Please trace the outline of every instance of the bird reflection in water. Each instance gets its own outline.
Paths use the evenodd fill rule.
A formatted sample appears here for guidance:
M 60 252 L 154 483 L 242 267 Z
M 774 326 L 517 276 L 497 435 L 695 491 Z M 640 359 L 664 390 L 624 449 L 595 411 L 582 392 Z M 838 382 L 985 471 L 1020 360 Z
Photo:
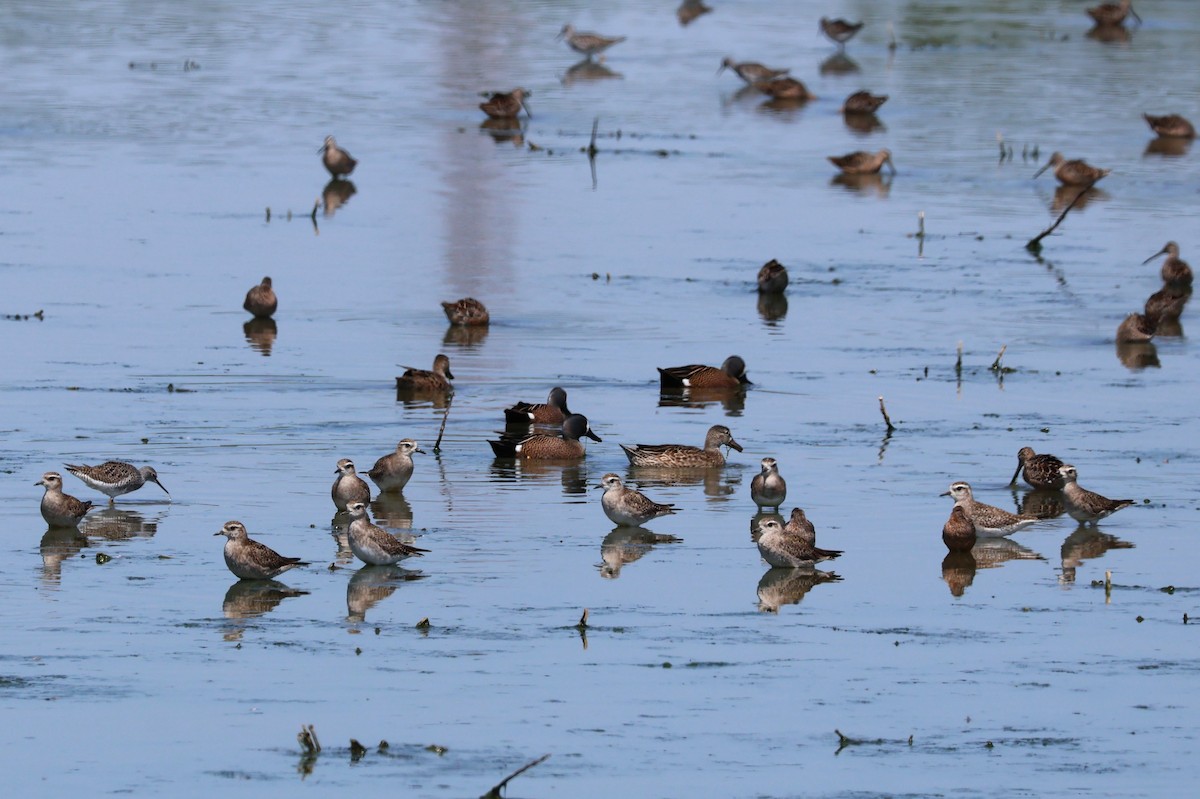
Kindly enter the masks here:
M 508 116 L 507 118 L 489 118 L 480 123 L 480 130 L 490 135 L 496 144 L 510 143 L 517 148 L 524 146 L 525 141 L 524 136 L 523 119 Z
M 148 520 L 140 512 L 126 508 L 109 507 L 89 513 L 78 527 L 86 536 L 111 540 L 120 540 L 137 537 L 150 537 L 155 535 L 160 517 L 156 516 Z
M 727 388 L 717 387 L 660 388 L 659 407 L 682 407 L 699 409 L 719 402 L 727 416 L 740 417 L 745 407 L 746 389 L 740 386 Z M 771 296 L 782 299 L 786 313 L 786 297 L 782 295 L 760 295 L 760 306 L 763 296 Z
M 1041 555 L 1005 537 L 979 538 L 969 551 L 951 551 L 944 558 L 942 564 L 942 578 L 947 584 L 952 595 L 956 597 L 962 597 L 966 588 L 972 584 L 978 569 L 998 568 L 1009 560 L 1045 560 Z
M 578 82 L 582 82 L 612 79 L 623 79 L 623 74 L 614 71 L 602 63 L 587 58 L 569 67 L 561 79 L 562 86 L 569 87 Z
M 821 63 L 819 67 L 819 71 L 821 75 L 839 75 L 852 74 L 861 71 L 859 64 L 843 52 L 839 52 L 832 55 Z
M 778 613 L 782 605 L 798 604 L 812 588 L 818 584 L 841 581 L 841 577 L 837 573 L 810 568 L 772 568 L 763 574 L 757 586 L 758 607 L 761 612 Z
M 390 530 L 411 530 L 413 526 L 413 512 L 410 504 L 404 495 L 397 489 L 380 492 L 374 501 L 370 503 L 370 515 L 375 524 Z
M 292 588 L 275 580 L 238 580 L 231 585 L 225 595 L 222 607 L 223 614 L 227 620 L 244 620 L 259 617 L 274 610 L 284 599 L 306 595 L 308 591 Z M 242 639 L 246 626 L 242 624 L 228 624 L 224 626 L 223 639 L 227 641 L 238 641 Z
M 1120 363 L 1132 372 L 1152 367 L 1157 368 L 1161 366 L 1154 343 L 1150 341 L 1116 341 L 1116 354 Z
M 878 131 L 882 132 L 886 130 L 885 126 L 875 113 L 847 113 L 843 115 L 844 124 L 854 132 L 862 134 L 867 134 Z
M 1082 191 L 1078 185 L 1059 185 L 1055 190 L 1050 206 L 1050 212 L 1055 213 L 1060 213 L 1070 205 Z M 1094 187 L 1083 191 L 1082 195 L 1075 204 L 1073 210 L 1082 210 L 1093 202 L 1107 202 L 1112 198 L 1108 192 Z
M 537 482 L 546 482 L 555 478 L 559 478 L 564 495 L 587 496 L 589 488 L 588 466 L 586 460 L 568 462 L 562 461 L 540 461 L 533 459 L 498 459 L 491 465 L 492 482 L 515 482 L 527 479 Z
M 346 594 L 348 621 L 355 623 L 365 622 L 367 612 L 383 600 L 391 596 L 403 582 L 423 579 L 425 575 L 416 570 L 409 570 L 393 565 L 384 566 L 366 565 L 354 573 L 348 581 Z
M 1062 515 L 1065 511 L 1065 505 L 1061 490 L 1053 489 L 1037 489 L 1026 492 L 1019 502 L 1019 513 L 1033 515 L 1041 519 L 1053 519 Z M 1017 492 L 1014 490 L 1014 500 Z
M 477 347 L 485 341 L 490 331 L 490 325 L 476 326 L 450 325 L 443 337 L 443 343 L 448 346 L 453 346 L 465 349 L 472 349 Z
M 623 566 L 638 560 L 652 550 L 655 545 L 682 542 L 681 538 L 667 534 L 658 534 L 642 527 L 627 527 L 617 526 L 604 538 L 601 547 L 602 562 L 599 566 L 600 576 L 606 579 L 617 579 Z
M 1101 557 L 1110 549 L 1134 549 L 1134 544 L 1109 534 L 1100 532 L 1095 526 L 1081 524 L 1078 528 L 1066 537 L 1061 548 L 1061 572 L 1059 578 L 1060 583 L 1067 584 L 1074 583 L 1076 578 L 1076 570 L 1084 561 Z
M 78 554 L 81 549 L 88 546 L 87 537 L 76 528 L 70 527 L 54 527 L 47 529 L 40 542 L 40 552 L 43 561 L 42 579 L 48 586 L 60 583 L 62 563 Z
M 1187 154 L 1192 144 L 1192 139 L 1172 137 L 1158 137 L 1149 141 L 1144 152 L 1144 156 L 1180 157 Z
M 243 332 L 246 340 L 250 347 L 257 351 L 265 357 L 270 355 L 277 336 L 277 325 L 274 319 L 269 317 L 255 317 L 243 323 Z
M 783 293 L 761 293 L 757 294 L 757 310 L 762 320 L 772 327 L 775 322 L 783 320 L 786 316 L 788 309 L 788 302 L 787 295 Z
M 882 199 L 886 199 L 889 195 L 893 178 L 892 174 L 884 175 L 879 173 L 855 174 L 838 173 L 830 181 L 830 186 L 839 186 L 853 193 L 864 195 L 873 194 Z
M 1132 33 L 1122 25 L 1113 25 L 1097 24 L 1090 29 L 1084 34 L 1087 38 L 1107 44 L 1124 44 L 1129 43 L 1132 39 Z
M 338 209 L 345 204 L 357 191 L 354 183 L 350 180 L 334 178 L 327 183 L 322 192 L 323 217 L 332 218 Z
M 638 485 L 641 490 L 665 487 L 703 485 L 703 494 L 710 497 L 727 497 L 739 492 L 743 477 L 739 471 L 721 467 L 705 468 L 688 468 L 678 469 L 642 466 L 636 467 L 630 466 L 624 480 Z
M 756 543 L 761 533 L 760 526 L 763 521 L 767 519 L 774 519 L 782 526 L 787 525 L 787 521 L 776 509 L 771 511 L 761 510 L 750 518 L 750 537 L 751 541 Z

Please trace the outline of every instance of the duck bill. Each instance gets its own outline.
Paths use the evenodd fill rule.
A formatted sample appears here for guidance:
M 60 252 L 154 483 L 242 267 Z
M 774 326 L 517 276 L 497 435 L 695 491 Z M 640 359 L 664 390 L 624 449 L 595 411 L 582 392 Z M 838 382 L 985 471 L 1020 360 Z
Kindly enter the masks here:
M 584 435 L 589 438 L 597 442 L 602 442 L 602 439 L 597 435 L 589 428 L 589 429 L 585 431 Z
M 744 451 L 742 446 L 734 440 L 731 437 L 727 443 L 727 446 L 736 450 L 739 452 L 743 452 Z
M 1164 254 L 1168 251 L 1165 247 L 1163 249 L 1157 252 L 1142 262 L 1144 265 Z

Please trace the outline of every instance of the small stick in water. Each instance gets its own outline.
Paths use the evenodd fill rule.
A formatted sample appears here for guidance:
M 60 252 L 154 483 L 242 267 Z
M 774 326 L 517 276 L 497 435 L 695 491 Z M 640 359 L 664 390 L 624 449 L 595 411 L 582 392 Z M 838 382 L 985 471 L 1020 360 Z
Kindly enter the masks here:
M 1001 370 L 1001 360 L 1006 350 L 1007 345 L 1005 343 L 1001 348 L 996 358 L 989 368 L 989 370 L 995 372 Z
M 963 342 L 961 340 L 957 345 L 957 355 L 955 369 L 956 374 L 961 374 L 962 368 Z
M 587 623 L 589 615 L 589 609 L 585 608 L 579 621 L 575 628 L 580 629 L 586 629 L 588 625 Z
M 888 435 L 895 431 L 895 427 L 891 421 L 885 405 L 884 398 L 881 394 L 878 398 L 880 410 L 886 425 Z
M 918 212 L 918 219 L 919 227 L 916 236 L 918 238 L 924 238 L 925 234 L 925 213 L 923 210 Z
M 307 725 L 302 725 L 301 730 L 296 737 L 306 754 L 314 754 L 321 751 L 321 747 L 317 738 L 314 725 L 311 724 Z
M 501 791 L 506 787 L 507 783 L 524 772 L 540 764 L 550 757 L 549 753 L 526 764 L 508 776 L 499 783 L 490 789 L 481 799 L 501 799 Z
M 587 149 L 588 158 L 594 158 L 598 151 L 596 144 L 598 129 L 598 116 L 594 118 L 590 142 Z
M 433 448 L 435 453 L 440 452 L 440 446 L 446 425 L 446 423 L 452 402 L 453 396 L 451 393 L 447 400 L 447 406 L 441 422 L 437 439 Z
M 1082 197 L 1090 191 L 1095 186 L 1095 181 L 1092 181 L 1078 193 L 1063 211 L 1056 221 L 1052 225 L 1026 244 L 1026 249 L 1034 253 L 1040 252 L 1041 248 L 1041 240 L 1047 236 L 1057 228 Z

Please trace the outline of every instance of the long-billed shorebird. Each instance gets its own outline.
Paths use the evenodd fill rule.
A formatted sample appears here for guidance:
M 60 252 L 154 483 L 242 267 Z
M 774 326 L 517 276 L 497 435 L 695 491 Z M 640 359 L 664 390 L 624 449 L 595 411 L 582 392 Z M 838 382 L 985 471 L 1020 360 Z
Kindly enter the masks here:
M 320 151 L 322 155 L 322 162 L 333 178 L 338 179 L 350 175 L 356 166 L 357 162 L 348 152 L 338 146 L 334 137 L 330 135 L 325 138 L 324 143 Z
M 1004 536 L 1017 531 L 1038 521 L 1038 517 L 1028 514 L 1014 514 L 984 503 L 975 501 L 969 483 L 957 481 L 941 496 L 950 496 L 955 500 L 955 504 L 961 507 L 968 518 L 974 523 L 978 537 L 995 537 Z
M 114 461 L 108 461 L 96 466 L 64 464 L 66 469 L 90 487 L 109 496 L 111 505 L 117 496 L 136 491 L 148 482 L 156 483 L 169 496 L 169 492 L 159 480 L 155 469 L 149 466 L 137 467 L 130 463 Z
M 1164 282 L 1168 284 L 1189 285 L 1193 282 L 1193 273 L 1188 263 L 1180 258 L 1180 248 L 1176 242 L 1170 241 L 1159 251 L 1145 260 L 1143 264 L 1147 263 L 1164 254 L 1168 256 L 1163 262 L 1160 274 Z
M 880 171 L 883 165 L 887 164 L 892 174 L 896 173 L 890 151 L 885 148 L 875 153 L 860 151 L 853 152 L 842 156 L 828 156 L 828 160 L 840 169 L 844 174 L 851 175 L 876 174 Z
M 1111 173 L 1111 169 L 1104 169 L 1092 166 L 1081 159 L 1066 160 L 1061 152 L 1054 152 L 1047 163 L 1034 174 L 1035 179 L 1048 169 L 1053 168 L 1054 174 L 1061 184 L 1072 186 L 1092 184 Z
M 608 37 L 594 33 L 576 31 L 571 24 L 566 24 L 556 38 L 564 39 L 570 48 L 590 58 L 616 44 L 625 41 L 625 36 Z
M 1010 485 L 1015 485 L 1018 475 L 1022 476 L 1027 484 L 1036 489 L 1061 489 L 1064 482 L 1059 470 L 1064 462 L 1052 454 L 1037 454 L 1033 448 L 1027 446 L 1020 449 L 1017 455 L 1018 459 L 1018 466 L 1011 479 Z

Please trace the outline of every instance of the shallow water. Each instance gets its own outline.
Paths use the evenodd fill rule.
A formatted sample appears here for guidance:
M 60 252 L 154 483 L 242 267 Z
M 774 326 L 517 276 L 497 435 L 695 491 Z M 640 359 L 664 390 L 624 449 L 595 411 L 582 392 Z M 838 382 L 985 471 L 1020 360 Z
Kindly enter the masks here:
M 1196 352 L 1185 335 L 1156 341 L 1151 368 L 1126 368 L 1112 339 L 1118 322 L 1159 287 L 1158 264 L 1138 265 L 1172 238 L 1194 259 L 1197 156 L 1156 154 L 1141 112 L 1198 115 L 1196 18 L 1187 2 L 1154 4 L 1126 44 L 1089 40 L 1080 4 L 850 3 L 839 9 L 803 2 L 783 21 L 758 3 L 725 3 L 683 28 L 668 9 L 635 4 L 447 3 L 225 6 L 125 3 L 118 7 L 17 3 L 1 25 L 0 153 L 9 188 L 0 204 L 2 314 L 45 312 L 45 320 L 1 320 L 0 427 L 8 478 L 0 487 L 7 550 L 0 562 L 0 692 L 9 782 L 21 795 L 147 791 L 199 796 L 300 782 L 323 795 L 477 796 L 531 758 L 553 756 L 511 783 L 510 796 L 700 795 L 1166 795 L 1195 780 L 1195 604 L 1197 439 L 1195 433 Z M 1086 488 L 1139 501 L 1089 532 L 1062 516 L 976 552 L 976 570 L 946 556 L 938 534 L 951 506 L 936 494 L 965 478 L 985 503 L 1016 507 L 1006 483 L 1024 444 L 1074 462 Z M 407 488 L 375 511 L 432 552 L 400 570 L 361 570 L 338 553 L 328 492 L 339 457 L 366 467 L 409 435 L 427 450 Z M 721 474 L 687 484 L 642 475 L 647 494 L 682 511 L 648 526 L 678 542 L 612 534 L 593 487 L 608 470 L 632 477 L 617 443 L 699 442 L 712 423 L 726 423 L 745 448 Z M 750 539 L 749 483 L 764 455 L 774 456 L 826 547 L 845 550 L 831 583 L 768 572 Z M 578 467 L 495 463 L 485 442 L 504 426 L 500 410 L 515 400 L 539 401 L 558 383 L 603 440 Z M 86 519 L 83 534 L 44 533 L 35 482 L 46 469 L 113 458 L 155 465 L 171 498 L 151 486 Z M 661 404 L 654 366 L 719 361 L 741 353 L 755 384 L 740 403 Z M 212 533 L 239 518 L 257 540 L 314 563 L 263 587 L 235 583 Z M 1114 170 L 1032 258 L 1022 245 L 1056 218 L 1054 180 L 1031 176 L 1053 149 Z M 820 98 L 799 109 L 770 109 L 715 69 L 724 55 L 790 67 Z M 396 401 L 392 376 L 446 351 L 457 379 L 440 454 L 431 451 L 445 408 Z M 328 182 L 314 150 L 330 132 L 360 161 L 352 196 L 331 214 L 308 215 Z M 478 91 L 527 86 L 534 115 L 516 141 L 481 127 Z M 582 70 L 555 35 L 568 19 L 581 29 L 630 35 L 602 63 L 615 77 Z M 890 148 L 900 174 L 854 186 L 838 180 L 825 155 Z M 487 302 L 494 324 L 475 338 L 449 333 L 437 302 L 468 294 Z M 869 23 L 846 51 L 859 71 L 840 75 L 815 20 L 830 12 Z M 266 273 L 282 298 L 273 329 L 246 330 L 241 296 Z M 871 133 L 848 129 L 838 111 L 843 97 L 862 87 L 891 95 Z M 760 303 L 752 278 L 774 256 L 792 278 L 784 307 Z M 294 739 L 301 723 L 313 723 L 327 750 L 306 766 Z M 595 178 L 582 152 L 599 117 Z M 899 430 L 885 438 L 877 396 L 883 395 Z M 67 475 L 69 494 L 103 499 Z M 987 370 L 1003 345 L 1006 375 Z M 999 162 L 997 131 L 1015 152 Z M 370 750 L 352 764 L 350 737 Z M 835 729 L 864 743 L 840 749 Z M 891 19 L 901 46 L 886 49 Z

